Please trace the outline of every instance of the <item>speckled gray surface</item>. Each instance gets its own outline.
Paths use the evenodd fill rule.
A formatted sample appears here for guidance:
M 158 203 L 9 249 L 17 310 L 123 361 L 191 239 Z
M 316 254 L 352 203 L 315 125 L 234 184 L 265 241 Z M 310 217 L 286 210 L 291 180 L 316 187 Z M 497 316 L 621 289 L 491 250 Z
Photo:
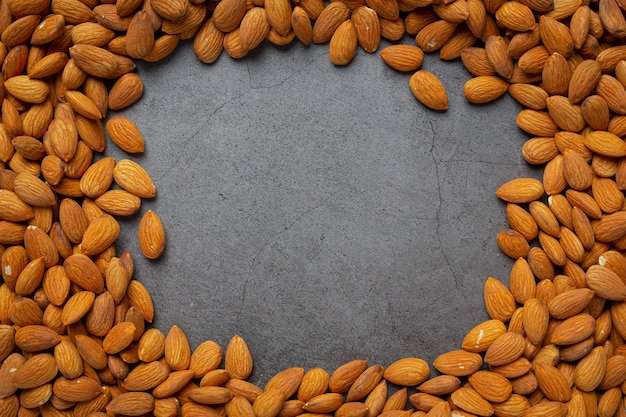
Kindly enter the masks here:
M 276 47 L 267 42 L 240 61 L 223 54 L 215 64 L 205 66 L 195 59 L 191 43 L 185 42 L 165 62 L 138 67 L 147 88 L 141 101 L 123 113 L 137 124 L 146 139 L 146 153 L 135 158 L 154 177 L 159 196 L 144 203 L 141 213 L 151 208 L 159 214 L 167 229 L 167 249 L 160 261 L 146 261 L 140 254 L 136 240 L 138 217 L 123 220 L 124 230 L 117 248 L 135 253 L 136 275 L 152 293 L 156 310 L 155 325 L 165 331 L 176 323 L 186 332 L 193 346 L 209 338 L 224 347 L 235 333 L 247 340 L 255 361 L 254 382 L 263 383 L 281 369 L 292 366 L 333 368 L 357 357 L 386 366 L 398 358 L 417 355 L 431 362 L 438 354 L 458 347 L 467 330 L 487 318 L 482 301 L 482 284 L 489 275 L 507 281 L 511 262 L 496 248 L 495 235 L 506 226 L 504 206 L 493 194 L 499 185 L 515 177 L 541 174 L 525 164 L 519 151 L 527 136 L 513 124 L 519 107 L 508 95 L 487 106 L 469 105 L 462 96 L 463 83 L 470 77 L 459 62 L 441 62 L 436 55 L 427 55 L 423 67 L 441 77 L 449 93 L 450 109 L 446 112 L 429 111 L 415 100 L 408 87 L 409 76 L 387 68 L 379 57 L 359 51 L 352 65 L 338 69 L 329 62 L 326 45 Z M 125 156 L 111 149 L 116 158 Z

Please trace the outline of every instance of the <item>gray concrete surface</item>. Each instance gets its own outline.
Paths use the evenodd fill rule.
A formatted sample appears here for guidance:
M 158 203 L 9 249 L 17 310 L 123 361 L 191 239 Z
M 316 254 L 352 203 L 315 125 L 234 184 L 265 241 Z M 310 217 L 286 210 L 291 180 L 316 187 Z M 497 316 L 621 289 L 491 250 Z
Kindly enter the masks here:
M 323 367 L 330 371 L 346 361 L 359 358 L 386 366 L 400 357 L 418 356 L 431 361 L 439 354 L 458 347 L 467 330 L 487 318 L 482 302 L 482 284 L 490 275 L 507 281 L 512 262 L 497 250 L 495 235 L 506 226 L 504 206 L 493 194 L 499 185 L 515 177 L 541 174 L 524 163 L 519 150 L 527 136 L 513 124 L 519 106 L 507 96 L 490 105 L 478 106 L 466 103 L 461 90 L 469 75 L 459 62 L 440 62 L 436 54 L 427 56 L 423 67 L 441 77 L 449 93 L 450 109 L 446 112 L 429 111 L 415 100 L 408 87 L 409 75 L 390 70 L 378 56 L 359 51 L 351 66 L 337 69 L 329 62 L 326 45 L 275 47 L 267 42 L 239 62 L 224 54 L 213 66 L 197 62 L 188 41 L 164 62 L 138 67 L 147 88 L 142 100 L 123 113 L 137 124 L 146 138 L 146 154 L 132 157 L 146 168 L 157 184 L 158 197 L 144 203 L 141 213 L 154 209 L 164 221 L 168 236 L 166 254 L 158 261 L 143 260 L 136 241 L 137 216 L 127 220 L 118 248 L 136 253 L 136 275 L 151 291 L 156 307 L 155 325 L 165 331 L 174 323 L 184 328 L 193 346 L 208 338 L 224 346 L 235 333 L 247 340 L 255 361 L 254 381 L 261 383 L 286 366 Z

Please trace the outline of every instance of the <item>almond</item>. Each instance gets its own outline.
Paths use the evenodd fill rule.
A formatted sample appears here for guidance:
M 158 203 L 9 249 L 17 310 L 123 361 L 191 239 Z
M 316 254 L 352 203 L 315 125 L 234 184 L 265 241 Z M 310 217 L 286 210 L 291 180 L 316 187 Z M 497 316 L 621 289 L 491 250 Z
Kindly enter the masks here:
M 112 413 L 130 416 L 138 416 L 146 414 L 153 410 L 154 406 L 154 398 L 151 394 L 142 392 L 129 392 L 121 394 L 110 401 L 106 407 L 106 410 Z
M 492 343 L 485 353 L 485 361 L 491 366 L 500 366 L 505 365 L 514 361 L 520 357 L 524 351 L 525 345 L 523 336 L 518 333 L 512 332 L 514 333 L 506 333 L 502 335 Z
M 433 74 L 424 70 L 419 70 L 411 76 L 409 83 L 412 93 L 421 103 L 430 108 L 436 110 L 446 110 L 448 107 L 448 98 L 445 88 L 439 79 Z
M 343 22 L 349 19 L 351 13 L 349 8 L 342 2 L 332 2 L 322 10 L 313 27 L 313 34 L 312 39 L 314 43 L 324 43 L 329 41 L 336 30 Z
M 438 356 L 433 363 L 433 366 L 442 373 L 459 377 L 470 375 L 480 369 L 483 363 L 481 355 L 463 350 L 454 350 Z
M 330 375 L 329 386 L 330 391 L 334 393 L 340 393 L 348 391 L 356 379 L 364 372 L 367 367 L 367 362 L 364 360 L 354 360 L 340 366 Z
M 303 377 L 297 393 L 297 399 L 304 402 L 308 401 L 310 399 L 327 391 L 330 376 L 323 368 L 311 368 Z
M 148 173 L 137 163 L 128 159 L 119 160 L 113 170 L 113 178 L 117 184 L 124 189 L 142 198 L 153 198 L 156 194 L 156 187 Z

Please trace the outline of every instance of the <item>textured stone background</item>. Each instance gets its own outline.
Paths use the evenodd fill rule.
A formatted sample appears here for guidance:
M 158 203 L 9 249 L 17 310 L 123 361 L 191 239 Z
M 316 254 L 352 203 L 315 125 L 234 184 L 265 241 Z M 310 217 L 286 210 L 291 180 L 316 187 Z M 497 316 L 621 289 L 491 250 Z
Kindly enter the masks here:
M 161 217 L 168 233 L 167 251 L 159 261 L 147 261 L 140 254 L 135 237 L 139 216 L 127 219 L 118 248 L 136 253 L 136 276 L 151 290 L 156 309 L 155 325 L 164 331 L 176 323 L 188 334 L 192 347 L 209 338 L 225 347 L 235 333 L 248 341 L 255 361 L 254 381 L 263 384 L 275 373 L 289 366 L 333 368 L 357 357 L 386 366 L 400 357 L 418 356 L 431 361 L 439 354 L 458 347 L 466 331 L 487 318 L 482 301 L 482 284 L 489 275 L 507 281 L 512 262 L 498 251 L 494 236 L 505 227 L 504 204 L 493 195 L 501 183 L 519 176 L 540 175 L 523 161 L 520 150 L 527 136 L 513 124 L 519 107 L 508 95 L 487 106 L 470 105 L 463 97 L 463 84 L 470 76 L 460 62 L 441 62 L 436 54 L 427 56 L 423 67 L 441 77 L 449 93 L 450 110 L 434 113 L 416 102 L 408 87 L 409 76 L 388 68 L 378 56 L 359 51 L 349 68 L 336 68 L 329 62 L 326 45 L 275 47 L 267 42 L 239 62 L 223 54 L 213 66 L 196 61 L 191 42 L 185 42 L 165 62 L 138 67 L 147 88 L 142 100 L 123 113 L 137 124 L 146 138 L 146 154 L 132 157 L 144 166 L 156 181 L 158 197 L 144 203 L 141 213 L 153 208 Z M 112 149 L 112 156 L 128 157 Z

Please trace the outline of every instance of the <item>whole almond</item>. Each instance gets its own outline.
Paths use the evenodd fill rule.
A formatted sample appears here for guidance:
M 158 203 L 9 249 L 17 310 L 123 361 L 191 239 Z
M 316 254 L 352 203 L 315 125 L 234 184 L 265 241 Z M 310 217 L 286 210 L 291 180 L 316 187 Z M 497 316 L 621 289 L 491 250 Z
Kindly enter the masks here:
M 348 391 L 346 398 L 348 402 L 357 401 L 367 396 L 378 384 L 382 378 L 385 370 L 381 365 L 374 365 L 369 367 L 357 378 Z
M 349 389 L 359 376 L 367 367 L 367 362 L 364 360 L 353 360 L 340 366 L 330 375 L 329 384 L 329 388 L 331 392 L 338 393 L 348 391 Z
M 563 374 L 556 367 L 543 363 L 537 363 L 535 366 L 535 375 L 540 389 L 547 398 L 553 401 L 557 401 L 566 402 L 570 400 L 571 396 L 571 391 L 569 383 Z
M 487 350 L 485 354 L 485 361 L 492 366 L 498 366 L 505 365 L 512 362 L 520 357 L 524 351 L 525 345 L 523 336 L 518 333 L 505 333 L 493 342 Z
M 512 393 L 512 386 L 508 379 L 501 375 L 490 371 L 478 371 L 468 377 L 468 380 L 475 391 L 479 393 L 482 397 L 491 402 L 501 403 L 507 400 Z
M 346 20 L 340 24 L 333 34 L 330 40 L 329 51 L 329 58 L 334 65 L 348 65 L 352 60 L 356 51 L 357 43 L 357 35 L 351 20 Z
M 339 26 L 350 17 L 350 10 L 343 2 L 333 2 L 323 9 L 316 21 L 313 27 L 313 34 L 312 39 L 314 43 L 324 43 L 329 41 Z
M 169 369 L 165 364 L 159 361 L 150 361 L 152 362 L 142 363 L 138 365 L 127 375 L 122 384 L 123 388 L 129 391 L 146 391 L 154 388 L 166 380 L 169 374 Z
M 212 21 L 214 26 L 220 31 L 225 33 L 230 32 L 238 27 L 246 12 L 246 2 L 241 0 L 228 0 L 224 2 L 220 2 L 215 8 Z
M 267 383 L 264 390 L 267 391 L 274 389 L 278 389 L 283 392 L 285 399 L 290 398 L 298 389 L 304 375 L 304 369 L 299 367 L 291 367 L 293 368 L 288 368 L 274 375 Z
M 258 7 L 254 7 L 247 11 L 241 23 L 239 33 L 241 45 L 245 50 L 251 50 L 257 47 L 267 36 L 270 30 L 270 26 L 265 8 Z
M 160 219 L 156 213 L 150 210 L 145 213 L 140 222 L 138 232 L 138 237 L 140 248 L 145 257 L 149 259 L 156 259 L 165 251 L 166 239 L 164 228 Z
M 386 380 L 397 385 L 406 386 L 410 386 L 419 385 L 427 379 L 430 373 L 430 369 L 427 363 L 423 360 L 419 358 L 404 358 L 396 361 L 386 368 L 383 375 Z
M 442 373 L 459 377 L 469 375 L 477 371 L 481 367 L 483 363 L 481 355 L 463 350 L 454 350 L 438 356 L 433 363 L 433 366 Z
M 556 344 L 561 345 L 569 345 L 581 342 L 593 334 L 596 324 L 595 319 L 588 314 L 580 313 L 563 321 L 554 331 L 552 335 L 551 341 Z
M 246 379 L 251 374 L 253 366 L 252 357 L 246 342 L 240 336 L 235 335 L 230 341 L 227 347 L 225 355 L 225 367 L 231 376 L 231 378 Z
M 106 407 L 107 411 L 117 414 L 132 416 L 138 416 L 146 414 L 153 410 L 154 406 L 154 398 L 151 394 L 142 392 L 129 392 L 120 395 L 112 399 Z
M 28 389 L 38 387 L 52 380 L 57 375 L 58 371 L 53 355 L 46 353 L 41 353 L 33 356 L 18 368 L 13 375 L 13 385 L 19 389 Z
M 285 396 L 283 391 L 279 389 L 271 389 L 263 392 L 252 404 L 256 416 L 261 417 L 275 417 L 279 412 L 285 400 Z
M 312 368 L 303 376 L 297 395 L 298 400 L 306 402 L 311 398 L 327 391 L 330 376 L 323 368 Z
M 445 88 L 439 79 L 433 74 L 424 70 L 419 70 L 411 76 L 409 83 L 412 93 L 421 103 L 430 108 L 436 110 L 446 110 L 448 107 L 448 98 Z
M 509 84 L 505 81 L 498 77 L 484 75 L 486 76 L 478 76 L 467 81 L 464 86 L 464 94 L 466 99 L 471 103 L 476 103 L 481 104 L 493 101 L 505 94 L 508 88 Z
M 484 285 L 483 296 L 486 308 L 489 315 L 492 319 L 496 319 L 505 322 L 509 321 L 513 314 L 516 308 L 515 304 L 515 300 L 512 294 L 502 282 L 495 278 L 489 276 Z
M 112 172 L 114 181 L 122 188 L 142 198 L 153 198 L 156 194 L 156 188 L 151 177 L 140 165 L 133 161 L 128 159 L 119 160 Z
M 352 12 L 351 20 L 353 22 L 359 44 L 366 52 L 371 53 L 375 52 L 378 48 L 380 41 L 381 34 L 380 23 L 377 13 L 372 9 L 366 6 L 360 6 Z
M 324 393 L 310 399 L 303 407 L 305 411 L 315 413 L 327 413 L 332 412 L 338 409 L 344 402 L 344 398 L 342 394 L 335 392 L 329 393 Z
M 462 387 L 451 394 L 451 399 L 454 405 L 463 410 L 479 416 L 491 416 L 494 412 L 493 408 L 489 402 L 473 389 L 468 387 Z
M 126 34 L 127 38 L 127 54 L 133 58 L 140 59 L 148 55 L 152 50 L 154 46 L 154 33 L 152 29 L 152 23 L 150 17 L 147 12 L 143 10 L 135 13 L 130 23 Z
M 165 358 L 170 368 L 175 371 L 188 369 L 191 359 L 191 352 L 188 340 L 183 331 L 177 326 L 172 326 L 167 334 L 165 342 Z
M 105 214 L 91 221 L 84 232 L 82 241 L 81 242 L 81 252 L 87 256 L 95 255 L 103 251 L 115 242 L 120 232 L 120 225 L 112 216 Z
M 309 45 L 312 40 L 312 33 L 313 29 L 310 18 L 306 11 L 300 6 L 295 6 L 293 9 L 291 19 L 291 24 L 294 32 L 298 39 L 305 45 Z
M 165 351 L 165 337 L 160 330 L 153 328 L 145 331 L 138 343 L 138 356 L 141 361 L 148 362 L 156 361 L 162 357 Z M 193 365 L 194 356 L 192 356 L 192 363 Z
M 103 341 L 103 349 L 108 354 L 114 354 L 120 352 L 126 348 L 132 343 L 136 327 L 132 322 L 122 322 L 114 326 L 113 326 Z

